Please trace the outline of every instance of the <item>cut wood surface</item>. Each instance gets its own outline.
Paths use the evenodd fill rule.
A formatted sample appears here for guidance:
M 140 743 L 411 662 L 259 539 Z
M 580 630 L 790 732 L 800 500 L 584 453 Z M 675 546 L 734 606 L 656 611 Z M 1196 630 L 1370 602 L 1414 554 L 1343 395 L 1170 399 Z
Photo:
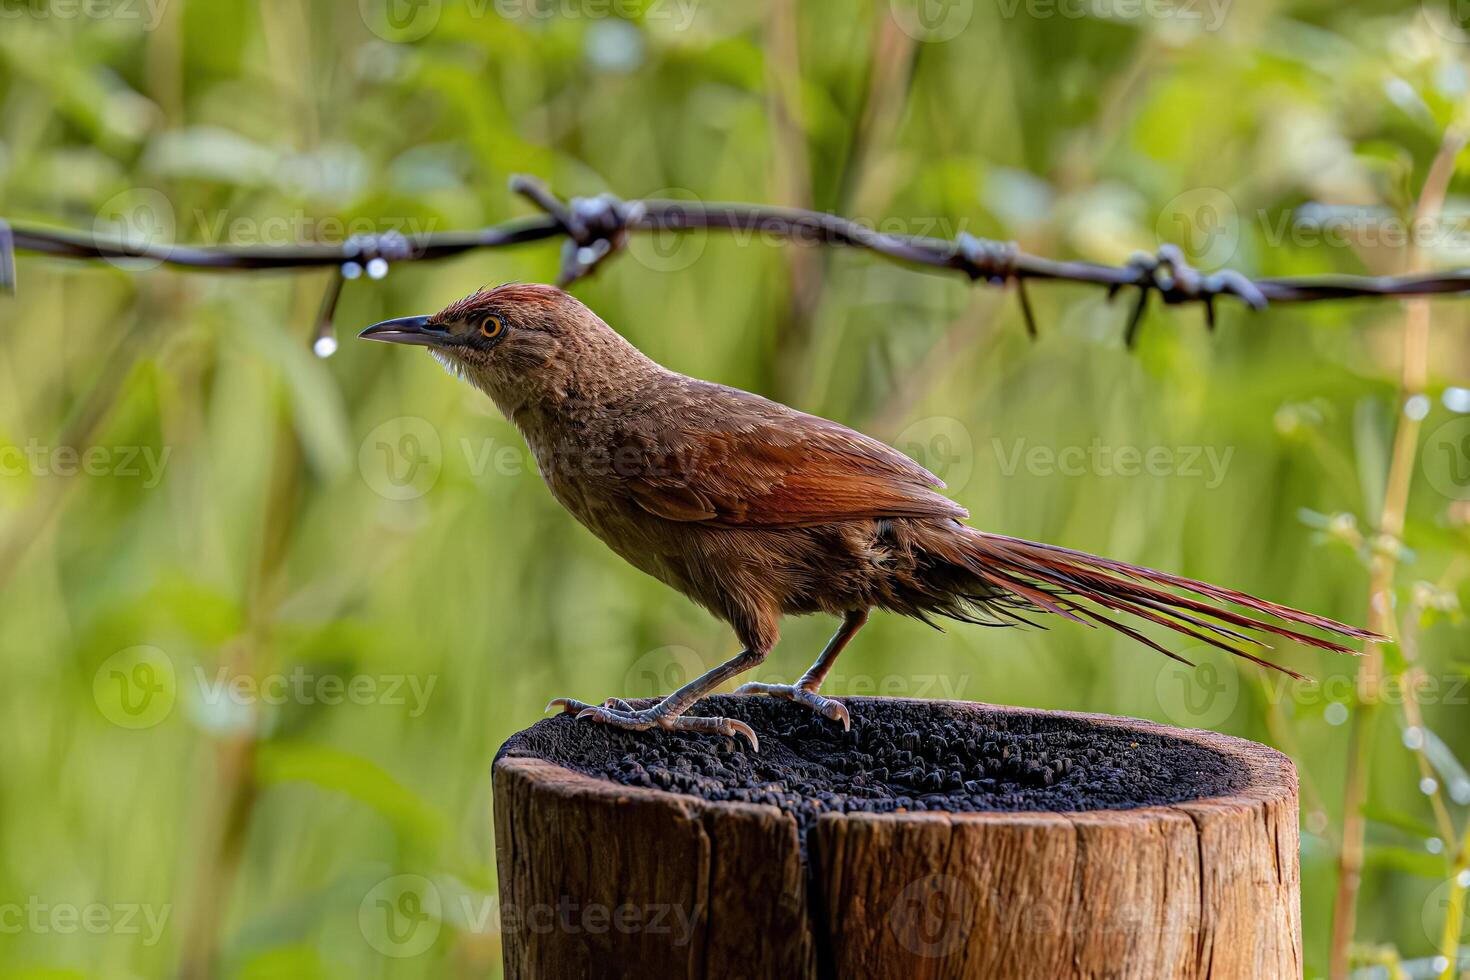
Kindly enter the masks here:
M 1241 771 L 1238 787 L 1227 795 L 1137 808 L 1080 812 L 826 813 L 808 825 L 804 851 L 797 817 L 775 806 L 717 801 L 601 780 L 512 749 L 494 763 L 494 801 L 506 977 L 515 978 L 615 976 L 633 972 L 666 978 L 808 977 L 1027 978 L 1276 978 L 1301 976 L 1297 784 L 1292 762 L 1272 749 L 1238 738 L 1107 716 L 1028 711 L 986 705 L 975 710 L 1058 719 L 1162 735 L 1218 751 Z

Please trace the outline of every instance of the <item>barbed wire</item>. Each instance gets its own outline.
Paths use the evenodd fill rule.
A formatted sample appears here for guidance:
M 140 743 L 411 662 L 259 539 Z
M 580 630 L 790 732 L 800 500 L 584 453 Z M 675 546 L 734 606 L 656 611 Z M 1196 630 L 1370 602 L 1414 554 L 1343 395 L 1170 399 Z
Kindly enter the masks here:
M 962 232 L 953 239 L 882 232 L 838 215 L 802 209 L 742 203 L 698 202 L 651 198 L 625 201 L 611 194 L 563 201 L 532 176 L 516 175 L 510 188 L 536 205 L 543 214 L 504 222 L 475 231 L 353 236 L 341 244 L 322 243 L 293 246 L 197 246 L 109 240 L 77 232 L 10 225 L 0 218 L 0 290 L 15 292 L 15 252 L 28 252 L 66 259 L 144 260 L 181 267 L 221 271 L 255 271 L 335 267 L 336 271 L 322 304 L 315 345 L 321 355 L 335 350 L 331 322 L 344 282 L 364 276 L 380 280 L 394 263 L 441 260 L 474 250 L 500 248 L 557 238 L 564 238 L 558 284 L 565 287 L 591 274 L 625 246 L 632 232 L 722 230 L 749 234 L 763 232 L 799 243 L 858 248 L 898 263 L 926 269 L 960 272 L 972 281 L 1016 288 L 1028 333 L 1037 335 L 1036 320 L 1025 286 L 1030 281 L 1069 282 L 1105 287 L 1110 300 L 1128 288 L 1139 291 L 1124 337 L 1131 347 L 1152 295 L 1158 294 L 1166 305 L 1201 303 L 1208 327 L 1215 326 L 1215 300 L 1230 296 L 1255 311 L 1274 303 L 1296 303 L 1359 298 L 1433 296 L 1470 292 L 1470 270 L 1408 276 L 1333 275 L 1252 279 L 1229 268 L 1206 274 L 1191 266 L 1178 246 L 1165 244 L 1154 256 L 1140 253 L 1119 267 L 1086 261 L 1048 259 L 1022 252 L 1016 243 L 982 239 Z

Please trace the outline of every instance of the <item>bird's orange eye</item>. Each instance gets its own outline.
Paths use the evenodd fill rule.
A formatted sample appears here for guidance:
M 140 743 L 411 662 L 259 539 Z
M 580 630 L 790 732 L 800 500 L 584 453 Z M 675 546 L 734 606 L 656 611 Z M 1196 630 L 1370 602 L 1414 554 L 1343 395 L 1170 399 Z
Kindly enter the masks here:
M 496 314 L 487 314 L 479 320 L 479 330 L 482 336 L 488 339 L 494 339 L 500 336 L 505 330 L 504 321 Z

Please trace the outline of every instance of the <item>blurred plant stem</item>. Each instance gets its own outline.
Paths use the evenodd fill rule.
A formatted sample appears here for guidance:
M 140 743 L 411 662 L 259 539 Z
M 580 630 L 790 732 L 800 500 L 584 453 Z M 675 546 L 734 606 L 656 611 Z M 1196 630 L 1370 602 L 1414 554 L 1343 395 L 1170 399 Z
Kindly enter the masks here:
M 880 148 L 892 147 L 908 102 L 918 42 L 897 26 L 891 17 L 879 16 L 874 22 L 867 63 L 867 81 L 856 122 L 851 129 L 830 209 L 847 214 L 856 204 L 858 221 L 865 221 L 886 208 L 891 198 L 891 182 L 880 188 L 873 186 L 871 162 Z M 767 63 L 768 102 L 774 142 L 772 181 L 777 199 L 785 205 L 812 208 L 815 197 L 806 132 L 800 115 L 801 71 L 797 39 L 797 4 L 792 0 L 779 0 L 771 6 L 767 29 L 770 42 Z M 791 293 L 775 336 L 776 357 L 773 372 L 776 397 L 787 399 L 821 398 L 820 386 L 812 381 L 823 369 L 810 363 L 811 344 L 831 260 L 830 250 L 800 247 L 787 251 Z
M 220 737 L 213 746 L 214 794 L 203 816 L 198 858 L 190 863 L 197 876 L 192 889 L 191 919 L 186 923 L 179 974 L 189 980 L 200 980 L 218 973 L 219 937 L 259 789 L 254 766 L 262 728 L 255 709 L 237 728 Z M 285 392 L 285 379 L 275 378 L 274 444 L 256 547 L 243 588 L 244 630 L 224 651 L 232 676 L 255 676 L 269 669 L 274 615 L 282 593 L 280 578 L 300 501 L 303 459 Z M 313 78 L 315 46 L 305 8 L 282 4 L 265 4 L 261 9 L 261 26 L 275 97 L 290 109 L 282 114 L 292 124 L 281 135 L 301 147 L 316 147 L 321 136 Z M 311 276 L 297 281 L 291 295 L 289 323 L 314 323 L 320 288 Z
M 214 744 L 212 758 L 215 787 L 201 820 L 203 830 L 199 847 L 199 859 L 188 863 L 196 875 L 180 956 L 179 976 L 184 980 L 203 980 L 214 975 L 220 922 L 238 866 L 257 791 L 253 773 L 256 744 L 252 728 L 257 716 L 251 711 L 252 730 L 223 736 Z M 237 655 L 231 660 L 230 669 L 236 677 L 248 667 L 252 641 L 239 642 Z
M 894 147 L 894 139 L 906 110 L 919 43 L 912 35 L 901 29 L 892 17 L 879 15 L 876 19 L 870 57 L 867 65 L 868 77 L 864 98 L 837 184 L 839 200 L 856 203 L 860 212 L 866 213 L 870 205 L 863 192 L 872 172 L 869 165 L 873 157 Z M 882 201 L 870 204 L 877 212 L 886 209 L 890 195 L 886 186 Z
M 1406 730 L 1425 731 L 1425 724 L 1417 693 L 1425 679 L 1423 670 L 1418 661 L 1418 622 L 1424 611 L 1418 601 L 1410 603 L 1408 615 L 1403 618 L 1398 644 L 1404 658 L 1404 667 L 1397 677 L 1397 684 L 1403 692 L 1402 705 Z M 1439 833 L 1446 846 L 1450 846 L 1457 836 L 1440 784 L 1426 750 L 1427 740 L 1421 738 L 1414 749 L 1422 786 L 1427 779 L 1436 787 L 1429 795 Z
M 217 975 L 220 928 L 239 866 L 250 819 L 259 791 L 254 769 L 260 730 L 259 713 L 253 708 L 236 729 L 217 738 L 212 752 L 214 790 L 203 815 L 198 857 L 188 865 L 196 874 L 181 955 L 179 975 L 186 980 L 200 980 Z M 244 591 L 246 622 L 244 633 L 228 646 L 225 655 L 230 677 L 254 676 L 268 669 L 273 615 L 281 594 L 279 577 L 286 556 L 298 503 L 303 457 L 283 394 L 278 401 L 271 469 L 257 547 Z M 295 292 L 297 315 L 287 322 L 310 322 L 298 314 L 311 303 L 308 286 L 299 285 Z
M 1449 854 L 1449 891 L 1439 947 L 1440 953 L 1447 964 L 1440 974 L 1441 980 L 1452 980 L 1459 962 L 1460 938 L 1464 926 L 1467 888 L 1470 884 L 1470 816 L 1466 817 L 1463 833 L 1457 835 L 1454 831 L 1439 788 L 1434 797 L 1437 818 L 1443 827 L 1450 827 L 1444 838 L 1447 847 L 1458 840 L 1458 845 Z M 1415 619 L 1405 631 L 1404 645 L 1406 655 L 1412 665 L 1407 672 L 1417 677 L 1423 674 L 1422 667 L 1418 666 L 1417 621 L 1420 608 L 1417 602 L 1413 608 Z M 1438 584 L 1442 588 L 1449 588 L 1465 574 L 1465 562 L 1457 559 Z M 1421 760 L 1421 770 L 1429 764 L 1422 742 L 1418 754 Z M 1418 717 L 1417 701 L 1405 699 L 1406 714 L 1411 706 Z M 1410 723 L 1423 727 L 1422 717 Z
M 1167 55 L 1167 47 L 1156 34 L 1145 33 L 1135 48 L 1129 62 L 1109 82 L 1103 93 L 1095 120 L 1071 137 L 1060 156 L 1053 179 L 1058 188 L 1068 194 L 1084 191 L 1096 185 L 1099 177 L 1098 168 L 1125 130 L 1125 124 L 1138 99 L 1146 94 L 1148 82 L 1159 64 Z
M 801 71 L 797 29 L 797 0 L 775 0 L 769 5 L 765 31 L 766 44 L 765 65 L 766 103 L 771 132 L 770 180 L 777 203 L 798 208 L 812 208 L 811 167 L 801 109 Z M 814 248 L 796 248 L 788 250 L 789 294 L 774 337 L 775 362 L 773 366 L 778 397 L 790 398 L 794 386 L 802 376 L 812 321 L 821 298 L 821 257 Z
M 79 456 L 90 449 L 122 396 L 125 381 L 137 362 L 135 354 L 140 348 L 154 304 L 147 297 L 140 302 L 129 328 L 121 334 L 122 339 L 107 351 L 100 376 L 90 385 L 80 407 L 67 422 L 57 439 L 57 445 L 75 447 Z M 69 475 L 52 475 L 52 479 L 62 481 L 60 489 L 54 492 L 38 492 L 0 531 L 0 587 L 4 586 L 34 544 L 52 529 L 56 518 L 63 510 L 71 491 L 79 482 L 76 472 Z M 144 297 L 152 296 L 145 288 Z
M 1382 967 L 1386 980 L 1410 980 L 1411 976 L 1396 950 L 1391 946 L 1356 947 L 1356 957 L 1366 965 Z
M 1401 382 L 1396 427 L 1384 497 L 1371 559 L 1368 628 L 1389 637 L 1396 634 L 1393 592 L 1410 486 L 1416 458 L 1422 413 L 1405 411 L 1411 399 L 1422 397 L 1427 382 L 1430 304 L 1423 300 L 1406 301 L 1403 324 Z M 1382 695 L 1384 655 L 1370 644 L 1364 652 L 1358 676 L 1358 704 L 1353 716 L 1348 749 L 1348 767 L 1344 790 L 1343 826 L 1329 963 L 1331 980 L 1347 980 L 1364 856 L 1365 804 L 1369 773 L 1369 759 Z M 1427 227 L 1437 221 L 1466 136 L 1457 126 L 1447 130 L 1427 174 L 1415 207 L 1413 228 Z M 1411 235 L 1406 246 L 1405 272 L 1423 271 L 1425 260 Z
M 1459 958 L 1460 938 L 1464 923 L 1467 885 L 1470 881 L 1470 819 L 1467 819 L 1464 833 L 1456 850 L 1449 874 L 1449 891 L 1444 922 L 1441 935 L 1440 950 L 1446 965 L 1440 976 L 1442 980 L 1453 980 Z
M 155 29 L 149 33 L 146 51 L 146 64 L 147 90 L 163 116 L 163 122 L 169 129 L 182 124 L 184 103 L 182 53 L 182 4 L 164 4 L 159 11 L 159 21 Z
M 1301 758 L 1303 754 L 1294 729 L 1282 708 L 1280 699 L 1271 695 L 1271 689 L 1261 677 L 1258 681 L 1265 695 L 1265 720 L 1273 745 L 1295 759 Z M 1328 819 L 1324 797 L 1309 769 L 1303 767 L 1299 773 L 1299 794 L 1308 814 L 1308 830 L 1312 832 L 1313 817 L 1321 822 L 1321 835 L 1335 848 L 1340 847 L 1340 841 L 1334 836 Z
M 1003 293 L 974 291 L 964 310 L 947 324 L 939 341 L 910 368 L 900 373 L 889 383 L 887 396 L 865 417 L 864 424 L 880 437 L 891 439 L 897 436 L 911 416 L 913 411 L 936 386 L 937 380 L 945 377 L 947 369 L 955 365 L 986 362 L 993 353 L 999 336 L 994 327 L 1006 298 Z
M 1444 956 L 1445 967 L 1438 976 L 1442 980 L 1454 980 L 1455 968 L 1460 960 L 1460 932 L 1466 922 L 1466 880 L 1470 875 L 1470 861 L 1466 860 L 1470 852 L 1470 820 L 1467 820 L 1464 835 L 1449 874 L 1449 898 L 1445 906 L 1445 925 L 1439 937 L 1439 955 Z

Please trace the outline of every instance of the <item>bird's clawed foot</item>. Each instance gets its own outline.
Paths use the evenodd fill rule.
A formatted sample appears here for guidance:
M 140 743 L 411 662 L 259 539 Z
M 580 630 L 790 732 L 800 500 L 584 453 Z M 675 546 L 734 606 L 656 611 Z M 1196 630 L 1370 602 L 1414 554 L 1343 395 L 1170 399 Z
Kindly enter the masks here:
M 745 738 L 753 750 L 759 752 L 759 741 L 752 727 L 740 721 L 721 717 L 699 717 L 674 714 L 660 710 L 659 706 L 636 710 L 622 699 L 610 698 L 600 706 L 590 705 L 571 698 L 555 698 L 548 704 L 547 709 L 560 708 L 563 713 L 574 714 L 578 719 L 594 721 L 633 731 L 642 731 L 657 727 L 667 730 Z
M 816 691 L 800 685 L 774 684 L 759 682 L 749 682 L 736 689 L 735 694 L 762 694 L 789 700 L 808 707 L 827 718 L 841 723 L 845 732 L 850 730 L 850 716 L 846 707 L 839 701 L 820 695 Z

